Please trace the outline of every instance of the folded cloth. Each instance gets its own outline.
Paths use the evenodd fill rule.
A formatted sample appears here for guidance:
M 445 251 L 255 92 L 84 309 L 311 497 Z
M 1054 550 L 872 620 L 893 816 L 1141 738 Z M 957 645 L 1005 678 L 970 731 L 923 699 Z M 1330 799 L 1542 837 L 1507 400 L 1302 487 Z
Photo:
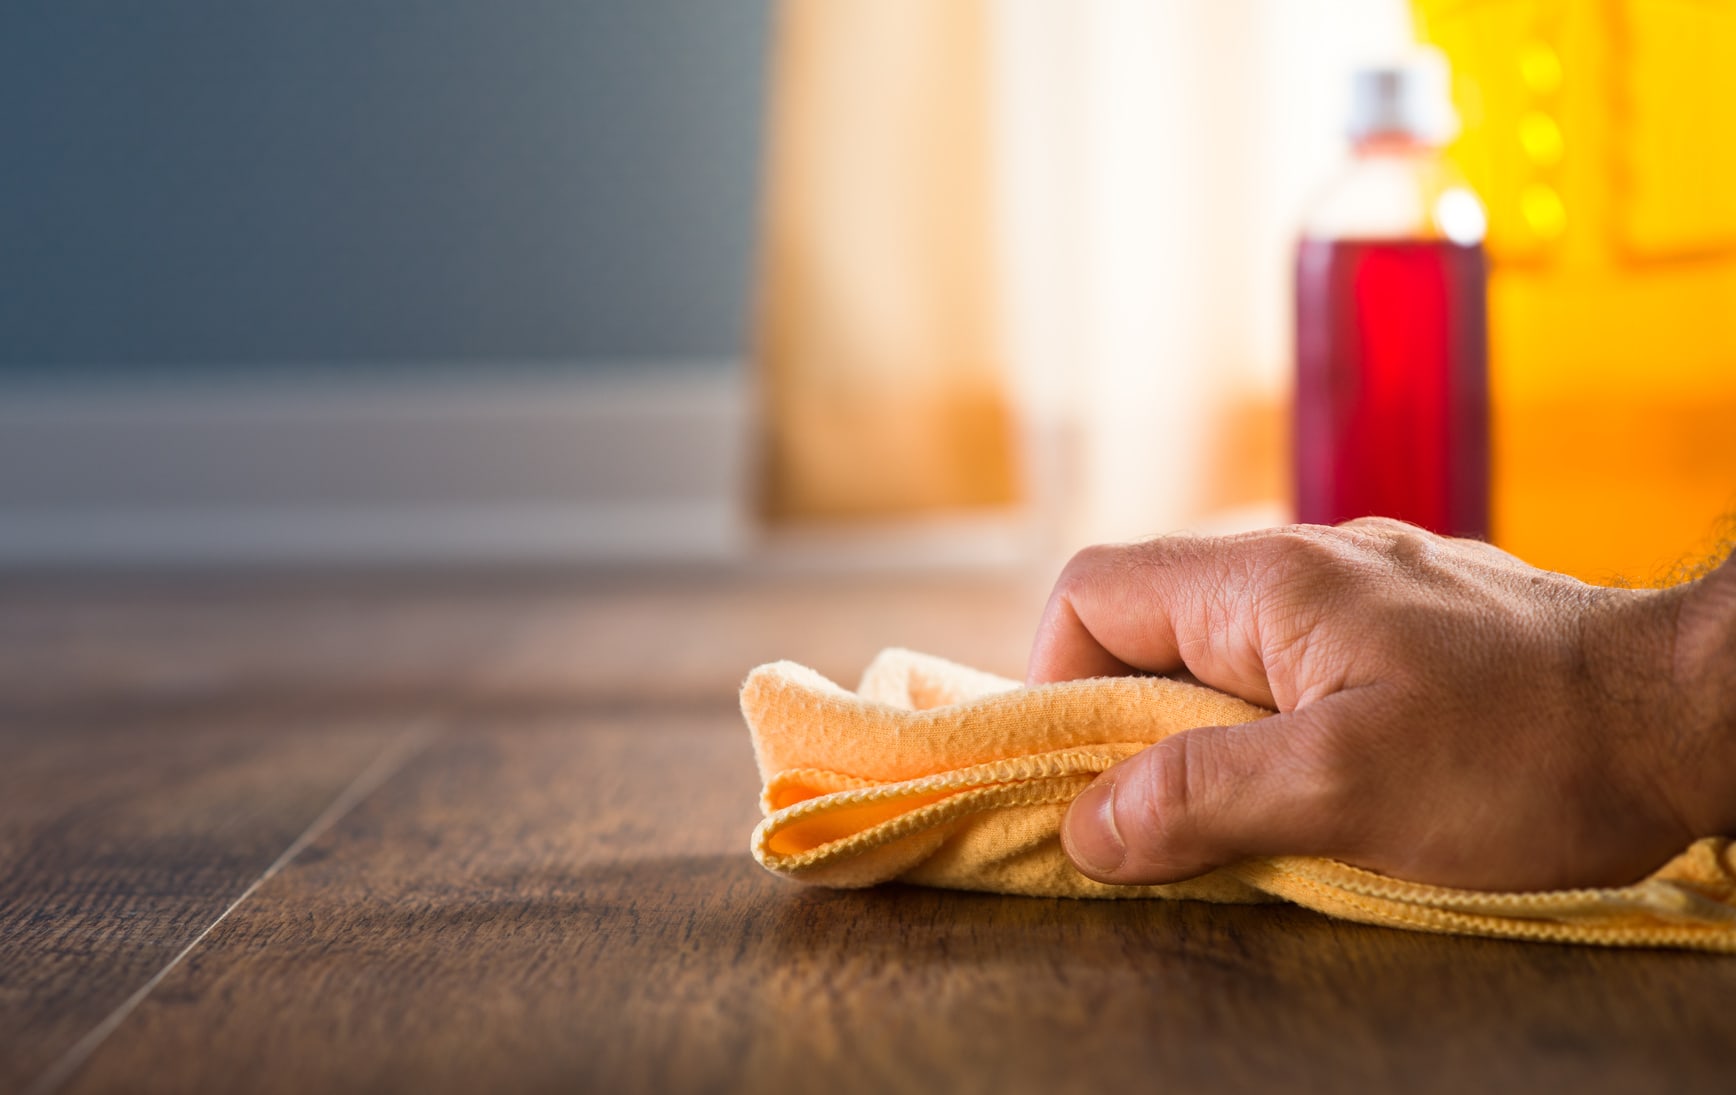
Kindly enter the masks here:
M 1423 931 L 1628 946 L 1667 946 L 1736 953 L 1736 852 L 1727 838 L 1700 839 L 1646 880 L 1626 887 L 1519 893 L 1480 892 L 1403 882 L 1325 858 L 1291 856 L 1249 859 L 1186 882 L 1157 886 L 1110 886 L 1088 879 L 1073 868 L 1058 840 L 1067 804 L 1104 769 L 1173 733 L 1197 726 L 1247 723 L 1271 712 L 1203 686 L 1157 677 L 1101 678 L 1030 687 L 933 657 L 893 648 L 876 657 L 853 694 L 801 665 L 778 661 L 750 673 L 740 695 L 764 786 L 761 823 L 751 838 L 755 859 L 775 874 L 829 887 L 863 887 L 893 880 L 945 888 L 1052 897 L 1181 898 L 1244 903 L 1286 900 L 1343 919 Z

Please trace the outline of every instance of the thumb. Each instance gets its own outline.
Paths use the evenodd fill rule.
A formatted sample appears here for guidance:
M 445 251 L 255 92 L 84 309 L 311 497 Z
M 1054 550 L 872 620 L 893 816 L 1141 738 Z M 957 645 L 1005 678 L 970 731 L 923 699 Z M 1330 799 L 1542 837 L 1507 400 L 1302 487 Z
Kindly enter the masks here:
M 1207 726 L 1175 734 L 1102 773 L 1070 806 L 1061 830 L 1064 849 L 1081 872 L 1098 881 L 1117 884 L 1159 884 L 1181 881 L 1249 856 L 1285 854 L 1331 854 L 1346 823 L 1340 797 L 1313 758 L 1317 709 L 1331 706 L 1333 697 L 1306 708 L 1235 726 Z

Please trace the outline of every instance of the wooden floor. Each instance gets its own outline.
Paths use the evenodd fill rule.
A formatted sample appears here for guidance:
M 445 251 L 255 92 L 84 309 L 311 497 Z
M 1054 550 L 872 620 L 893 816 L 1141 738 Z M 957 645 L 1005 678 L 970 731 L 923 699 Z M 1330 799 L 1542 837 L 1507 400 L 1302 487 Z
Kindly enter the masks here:
M 793 656 L 848 682 L 880 645 L 906 644 L 1016 675 L 1044 590 L 1016 581 L 421 576 L 385 578 L 64 578 L 0 583 L 0 1091 L 948 1091 L 1105 1090 L 1714 1091 L 1736 1088 L 1736 959 L 1440 938 L 1336 923 L 1294 908 L 1032 900 L 896 888 L 850 893 L 803 890 L 762 873 L 746 853 L 758 785 L 732 693 L 751 664 Z

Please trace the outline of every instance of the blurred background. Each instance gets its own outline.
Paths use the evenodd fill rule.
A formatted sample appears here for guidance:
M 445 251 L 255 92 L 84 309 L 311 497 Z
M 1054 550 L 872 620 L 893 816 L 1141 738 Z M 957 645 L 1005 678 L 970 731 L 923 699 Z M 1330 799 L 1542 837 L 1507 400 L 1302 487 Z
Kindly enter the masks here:
M 1736 486 L 1736 0 L 1085 0 L 505 0 L 231 2 L 59 0 L 0 9 L 0 561 L 17 567 L 488 564 L 1047 568 L 1084 543 L 1178 530 L 1225 531 L 1289 520 L 1293 248 L 1310 199 L 1341 162 L 1350 71 L 1420 40 L 1445 49 L 1463 129 L 1452 151 L 1489 207 L 1494 540 L 1534 562 L 1597 580 L 1651 581 L 1712 544 Z

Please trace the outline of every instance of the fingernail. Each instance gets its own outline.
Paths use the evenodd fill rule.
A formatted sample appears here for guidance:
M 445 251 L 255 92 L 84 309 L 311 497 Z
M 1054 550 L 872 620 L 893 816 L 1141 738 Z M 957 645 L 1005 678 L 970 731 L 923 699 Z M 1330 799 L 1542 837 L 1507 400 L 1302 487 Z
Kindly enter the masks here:
M 1114 814 L 1115 780 L 1100 778 L 1076 798 L 1070 806 L 1063 825 L 1063 842 L 1070 857 L 1093 873 L 1105 875 L 1114 873 L 1126 859 L 1126 849 L 1116 825 Z

